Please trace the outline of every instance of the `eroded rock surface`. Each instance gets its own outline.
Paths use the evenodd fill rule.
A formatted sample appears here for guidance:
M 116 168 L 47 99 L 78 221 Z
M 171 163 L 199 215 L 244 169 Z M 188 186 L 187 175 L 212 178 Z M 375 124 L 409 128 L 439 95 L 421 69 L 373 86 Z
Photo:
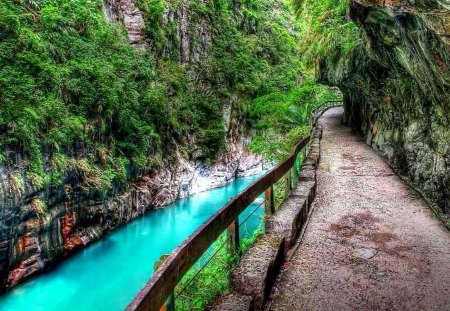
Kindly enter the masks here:
M 79 248 L 84 247 L 97 240 L 110 231 L 153 209 L 161 207 L 181 198 L 212 188 L 223 186 L 237 177 L 256 174 L 262 171 L 263 165 L 261 156 L 255 156 L 242 149 L 236 149 L 231 152 L 226 153 L 213 163 L 192 162 L 181 159 L 153 175 L 144 175 L 126 191 L 118 191 L 105 197 L 95 193 L 87 194 L 80 191 L 67 191 L 63 189 L 47 189 L 37 190 L 27 184 L 22 193 L 15 193 L 10 184 L 10 179 L 7 174 L 0 176 L 0 203 L 2 207 L 0 211 L 0 281 L 6 288 L 14 286 L 25 278 L 50 267 Z M 44 214 L 34 207 L 37 198 L 45 202 L 46 210 Z
M 196 62 L 207 56 L 212 43 L 212 39 L 215 29 L 211 19 L 208 17 L 199 18 L 193 17 L 190 11 L 191 0 L 173 1 L 166 1 L 164 4 L 163 19 L 161 28 L 170 28 L 175 25 L 173 35 L 168 35 L 166 45 L 160 50 L 156 43 L 151 40 L 146 32 L 146 27 L 157 27 L 154 25 L 146 25 L 144 14 L 139 8 L 139 4 L 138 0 L 105 0 L 104 5 L 104 10 L 106 18 L 113 23 L 122 23 L 127 31 L 130 44 L 138 48 L 148 49 L 163 57 L 170 58 L 176 54 L 178 54 L 181 64 L 188 64 L 192 62 Z
M 130 44 L 131 44 L 138 48 L 148 48 L 144 31 L 145 27 L 145 24 L 142 12 L 138 8 L 135 0 L 105 0 L 104 4 L 104 8 L 105 14 L 107 18 L 110 22 L 121 22 L 125 27 L 127 31 Z
M 442 0 L 402 1 L 391 0 L 384 1 L 355 0 L 351 1 L 349 14 L 353 21 L 362 28 L 362 43 L 350 53 L 345 55 L 336 54 L 334 59 L 323 60 L 321 66 L 320 79 L 339 87 L 344 94 L 345 104 L 344 120 L 348 124 L 363 131 L 367 143 L 379 151 L 426 193 L 446 214 L 450 213 L 450 28 L 450 2 Z

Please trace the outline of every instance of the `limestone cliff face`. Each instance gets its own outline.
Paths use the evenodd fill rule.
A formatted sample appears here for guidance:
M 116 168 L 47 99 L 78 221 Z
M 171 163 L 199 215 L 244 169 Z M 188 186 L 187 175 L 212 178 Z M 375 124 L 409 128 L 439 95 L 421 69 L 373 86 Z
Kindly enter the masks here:
M 123 23 L 128 33 L 129 42 L 133 45 L 138 48 L 146 48 L 148 47 L 145 41 L 144 27 L 145 27 L 144 19 L 142 13 L 138 8 L 135 0 L 105 0 L 104 5 L 104 9 L 106 18 L 111 22 L 118 22 Z
M 338 86 L 344 94 L 345 104 L 345 122 L 363 131 L 368 143 L 379 151 L 416 184 L 448 214 L 450 211 L 450 2 L 445 0 L 400 1 L 392 0 L 381 1 L 353 0 L 350 5 L 350 18 L 363 29 L 362 43 L 349 54 L 345 55 L 336 54 L 332 59 L 321 60 L 319 79 L 327 83 Z
M 144 175 L 127 190 L 122 191 L 118 189 L 111 193 L 103 194 L 93 191 L 87 193 L 81 190 L 69 192 L 65 189 L 34 189 L 28 182 L 19 190 L 14 188 L 11 181 L 12 176 L 4 171 L 0 172 L 0 220 L 0 280 L 3 287 L 10 288 L 35 273 L 43 271 L 78 249 L 86 246 L 100 238 L 110 231 L 142 215 L 148 211 L 168 204 L 180 198 L 223 185 L 237 177 L 256 174 L 262 171 L 262 158 L 252 155 L 242 149 L 223 154 L 217 161 L 208 165 L 201 162 L 190 162 L 182 159 L 151 175 Z M 38 206 L 45 203 L 45 212 Z
M 25 172 L 20 170 L 12 172 L 0 165 L 0 290 L 14 286 L 28 277 L 52 267 L 56 263 L 77 250 L 99 239 L 110 231 L 153 209 L 161 207 L 181 198 L 212 188 L 221 186 L 237 177 L 260 173 L 263 168 L 262 157 L 250 154 L 245 147 L 246 138 L 243 134 L 242 115 L 236 114 L 234 106 L 236 98 L 232 98 L 223 104 L 223 115 L 226 127 L 227 139 L 227 149 L 214 161 L 206 163 L 196 159 L 203 157 L 192 156 L 187 160 L 185 155 L 178 155 L 174 161 L 158 171 L 146 172 L 134 183 L 127 186 L 119 185 L 114 189 L 104 192 L 78 187 L 71 176 L 65 177 L 77 187 L 36 188 L 25 176 Z M 162 51 L 156 51 L 154 44 L 144 33 L 145 26 L 143 14 L 138 8 L 136 0 L 106 0 L 104 6 L 105 17 L 111 22 L 123 23 L 128 33 L 129 42 L 137 48 L 146 48 L 162 54 L 158 57 L 168 57 L 175 53 L 179 53 L 179 63 L 192 67 L 192 75 L 200 75 L 196 64 L 207 56 L 213 31 L 207 18 L 191 22 L 187 4 L 172 10 L 168 8 L 164 11 L 164 23 L 176 23 L 176 32 L 179 40 L 169 40 Z M 211 92 L 211 87 L 205 83 L 204 92 Z M 203 75 L 207 75 L 209 68 L 203 68 Z
M 162 57 L 170 57 L 174 52 L 179 53 L 180 63 L 185 64 L 201 60 L 201 58 L 206 56 L 211 45 L 212 35 L 214 29 L 212 21 L 208 18 L 194 19 L 189 8 L 192 2 L 191 0 L 175 1 L 164 1 L 163 22 L 158 26 L 165 27 L 169 27 L 174 24 L 176 29 L 168 35 L 167 42 L 160 52 L 158 51 Z M 105 16 L 111 23 L 122 23 L 125 27 L 127 31 L 130 44 L 136 47 L 149 49 L 156 52 L 157 48 L 156 43 L 146 35 L 146 23 L 143 12 L 139 10 L 139 0 L 105 0 L 104 5 Z

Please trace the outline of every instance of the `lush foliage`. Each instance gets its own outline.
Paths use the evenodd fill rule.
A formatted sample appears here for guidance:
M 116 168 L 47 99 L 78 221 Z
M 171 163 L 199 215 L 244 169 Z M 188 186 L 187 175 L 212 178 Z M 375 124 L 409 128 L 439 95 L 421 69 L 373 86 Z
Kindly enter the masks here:
M 319 58 L 323 58 L 333 56 L 337 57 L 341 53 L 347 53 L 353 49 L 360 41 L 361 36 L 359 30 L 346 14 L 349 6 L 349 0 L 293 0 L 301 25 L 302 30 L 300 34 L 301 42 L 302 61 L 305 65 L 303 69 L 307 71 L 311 70 L 316 64 Z
M 175 305 L 177 310 L 183 311 L 204 310 L 218 295 L 227 293 L 229 289 L 230 274 L 239 262 L 239 257 L 234 254 L 229 254 L 227 247 L 227 237 L 224 233 L 205 254 L 193 268 L 185 275 L 175 291 L 176 300 Z M 241 254 L 245 253 L 249 246 L 254 243 L 257 238 L 263 233 L 259 228 L 250 237 L 243 239 L 240 245 L 240 250 Z
M 252 151 L 259 154 L 263 154 L 269 161 L 278 162 L 287 157 L 295 145 L 304 137 L 308 135 L 310 114 L 313 109 L 329 100 L 336 100 L 340 99 L 340 93 L 336 90 L 318 84 L 312 80 L 305 80 L 301 86 L 293 89 L 289 92 L 285 93 L 278 92 L 257 98 L 253 102 L 250 111 L 250 115 L 254 121 L 253 127 L 258 133 L 249 146 Z
M 329 100 L 338 100 L 342 98 L 339 91 L 318 84 L 313 80 L 319 59 L 331 61 L 342 53 L 346 53 L 353 49 L 359 41 L 360 35 L 358 28 L 351 22 L 347 21 L 346 13 L 348 6 L 348 0 L 293 0 L 298 18 L 296 37 L 303 76 L 304 80 L 296 87 L 280 92 L 271 92 L 253 100 L 250 110 L 250 115 L 257 134 L 249 146 L 253 152 L 264 154 L 267 159 L 276 163 L 285 158 L 299 140 L 308 133 L 308 121 L 311 110 Z
M 187 33 L 193 44 L 199 44 L 198 24 L 203 24 L 211 35 L 211 46 L 197 59 L 184 63 L 180 53 L 176 21 L 164 22 L 164 7 L 174 11 L 184 3 L 177 1 L 139 0 L 138 5 L 144 14 L 148 39 L 153 44 L 151 51 L 136 50 L 128 44 L 126 31 L 118 24 L 109 24 L 102 13 L 102 0 L 25 0 L 21 1 L 2 1 L 0 8 L 0 159 L 3 165 L 26 170 L 25 179 L 38 188 L 48 185 L 78 184 L 84 188 L 106 190 L 133 177 L 174 159 L 177 152 L 187 157 L 212 158 L 225 147 L 226 129 L 223 118 L 224 105 L 232 106 L 228 135 L 242 130 L 250 103 L 256 97 L 276 92 L 289 92 L 297 85 L 300 66 L 297 51 L 296 29 L 286 3 L 274 0 L 254 1 L 213 0 L 204 5 L 202 1 L 192 1 L 188 7 L 191 23 Z

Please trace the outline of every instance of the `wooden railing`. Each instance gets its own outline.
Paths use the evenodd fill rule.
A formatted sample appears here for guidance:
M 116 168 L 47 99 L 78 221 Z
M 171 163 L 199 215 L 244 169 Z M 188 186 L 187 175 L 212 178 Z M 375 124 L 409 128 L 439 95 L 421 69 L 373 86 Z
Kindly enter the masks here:
M 318 121 L 318 120 L 325 111 L 331 108 L 343 106 L 341 105 L 343 104 L 342 100 L 330 100 L 332 101 L 327 101 L 322 104 L 311 111 L 311 113 L 309 121 L 309 127 L 310 129 L 314 129 Z
M 249 205 L 263 193 L 265 193 L 265 207 L 266 213 L 273 214 L 275 211 L 273 189 L 275 183 L 285 176 L 285 183 L 286 191 L 289 192 L 292 188 L 291 176 L 298 174 L 295 164 L 300 153 L 305 150 L 310 140 L 309 136 L 296 145 L 290 156 L 279 165 L 263 176 L 230 201 L 192 234 L 191 236 L 172 252 L 157 270 L 154 275 L 128 306 L 125 311 L 159 311 L 169 297 L 173 300 L 174 289 L 183 277 L 224 231 L 228 230 L 229 240 L 235 250 L 239 249 L 239 224 L 238 217 Z M 320 109 L 325 109 L 336 102 L 326 102 Z M 314 110 L 312 114 L 315 125 L 318 110 Z

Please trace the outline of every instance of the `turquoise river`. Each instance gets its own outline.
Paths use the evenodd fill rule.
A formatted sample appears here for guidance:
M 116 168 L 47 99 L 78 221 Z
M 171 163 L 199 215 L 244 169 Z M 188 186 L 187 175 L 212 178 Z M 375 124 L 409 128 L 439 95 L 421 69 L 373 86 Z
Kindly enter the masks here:
M 176 202 L 166 208 L 153 211 L 111 233 L 104 238 L 72 256 L 52 270 L 29 280 L 0 296 L 0 311 L 44 310 L 49 311 L 122 311 L 149 279 L 153 273 L 154 263 L 164 254 L 168 254 L 179 245 L 203 223 L 230 200 L 234 196 L 251 184 L 258 176 L 236 179 L 222 188 L 213 189 Z M 250 235 L 262 224 L 263 207 L 250 217 L 240 234 L 244 236 Z M 242 220 L 259 205 L 255 202 L 240 216 Z

